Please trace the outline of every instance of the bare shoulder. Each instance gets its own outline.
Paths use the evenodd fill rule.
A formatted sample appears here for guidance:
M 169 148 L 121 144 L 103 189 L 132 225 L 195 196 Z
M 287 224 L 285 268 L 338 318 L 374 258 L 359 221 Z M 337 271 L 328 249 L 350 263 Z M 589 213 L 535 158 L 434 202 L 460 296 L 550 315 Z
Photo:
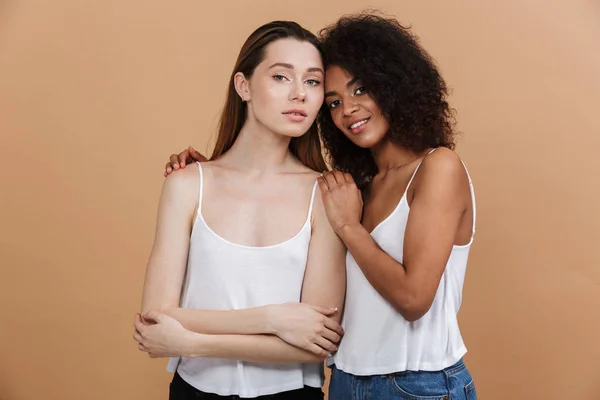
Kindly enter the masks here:
M 458 184 L 468 179 L 465 169 L 460 158 L 456 152 L 450 149 L 444 147 L 436 148 L 436 150 L 425 158 L 422 163 L 420 174 L 422 179 L 428 181 L 437 181 L 442 180 L 447 181 L 449 180 Z
M 299 177 L 303 177 L 306 179 L 311 179 L 316 182 L 317 178 L 321 175 L 321 172 L 316 171 L 307 166 L 302 164 L 297 164 L 294 169 L 294 173 L 298 175 Z
M 179 197 L 181 200 L 188 199 L 195 199 L 199 189 L 199 169 L 197 164 L 191 164 L 186 167 L 168 175 L 165 179 L 163 186 L 163 192 L 167 195 L 171 195 Z
M 304 165 L 301 165 L 286 174 L 289 178 L 294 180 L 303 187 L 312 191 L 313 188 L 316 184 L 318 191 L 318 186 L 317 181 L 321 173 L 315 171 Z M 317 192 L 315 194 L 315 202 L 317 195 L 321 194 Z

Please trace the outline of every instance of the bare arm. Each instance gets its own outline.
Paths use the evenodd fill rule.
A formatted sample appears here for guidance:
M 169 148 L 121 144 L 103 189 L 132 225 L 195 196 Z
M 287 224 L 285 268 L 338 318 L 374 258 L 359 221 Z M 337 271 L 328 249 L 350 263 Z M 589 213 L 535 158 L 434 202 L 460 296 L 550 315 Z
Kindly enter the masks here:
M 267 306 L 243 310 L 220 311 L 183 309 L 179 307 L 181 292 L 185 275 L 193 219 L 197 205 L 199 185 L 197 168 L 189 168 L 166 178 L 164 183 L 159 206 L 155 239 L 147 266 L 142 301 L 142 315 L 151 310 L 162 312 L 173 317 L 182 323 L 187 329 L 197 332 L 215 334 L 247 334 L 270 333 L 271 328 L 267 316 Z
M 346 268 L 345 263 L 346 247 L 329 222 L 320 193 L 315 193 L 315 199 L 313 209 L 313 229 L 308 256 L 301 297 L 301 302 L 326 307 L 336 306 L 338 312 L 331 316 L 336 322 L 340 322 L 344 304 L 346 285 Z
M 446 151 L 439 151 L 426 158 L 419 171 L 421 177 L 412 202 L 405 235 L 403 265 L 381 249 L 362 225 L 356 221 L 346 224 L 339 224 L 338 233 L 357 262 L 369 282 L 385 299 L 391 303 L 406 320 L 414 321 L 422 317 L 430 308 L 454 243 L 461 218 L 466 208 L 466 203 L 463 189 L 468 183 L 464 169 L 457 156 Z
M 164 181 L 159 203 L 155 239 L 147 265 L 142 300 L 142 314 L 152 310 L 165 310 L 179 305 L 181 291 L 185 275 L 193 217 L 197 204 L 197 194 L 199 189 L 198 170 L 188 169 L 178 174 L 173 174 Z
M 338 310 L 331 318 L 339 322 L 343 307 L 346 284 L 345 258 L 346 248 L 329 223 L 321 198 L 317 192 L 313 208 L 313 226 L 302 292 L 302 302 L 328 307 L 333 306 Z M 205 357 L 207 353 L 212 357 L 225 358 L 232 358 L 256 362 L 321 362 L 334 348 L 328 348 L 330 344 L 316 336 L 309 342 L 305 344 L 313 354 L 284 343 L 273 337 L 263 336 L 217 336 L 208 339 L 208 345 L 200 340 L 196 347 L 206 346 L 201 352 Z M 315 329 L 322 329 L 323 320 Z M 268 346 L 270 354 L 265 354 L 264 349 Z
M 176 319 L 187 329 L 198 333 L 215 334 L 279 334 L 282 329 L 281 324 L 286 322 L 286 317 L 293 315 L 298 320 L 314 321 L 323 316 L 323 325 L 317 329 L 324 328 L 325 320 L 333 330 L 342 329 L 328 321 L 324 316 L 333 313 L 328 307 L 306 307 L 302 309 L 292 304 L 280 305 L 271 305 L 240 310 L 209 310 L 187 309 L 179 307 L 181 290 L 184 279 L 194 214 L 197 207 L 198 189 L 198 168 L 189 168 L 167 178 L 164 184 L 159 207 L 155 240 L 147 266 L 142 303 L 142 314 L 152 310 L 159 311 Z
M 188 343 L 189 352 L 188 357 L 204 357 L 232 359 L 258 363 L 282 364 L 299 363 L 321 363 L 329 353 L 324 351 L 322 354 L 318 355 L 291 345 L 285 342 L 276 336 L 270 335 L 202 335 L 191 339 Z
M 240 318 L 241 315 L 248 316 L 253 314 L 260 321 L 257 309 L 233 311 L 208 311 L 179 309 L 178 304 L 185 271 L 194 205 L 188 187 L 180 183 L 194 174 L 197 183 L 197 172 L 189 170 L 174 175 L 182 178 L 166 181 L 161 198 L 156 238 L 147 270 L 142 310 L 157 324 L 148 326 L 136 321 L 136 333 L 133 337 L 142 345 L 141 349 L 157 356 L 174 355 L 166 342 L 179 330 L 177 324 L 186 331 L 181 324 L 206 329 L 207 325 L 214 329 L 233 329 L 236 333 L 262 329 L 261 322 L 256 322 L 249 318 Z M 185 348 L 186 353 L 208 357 L 230 358 L 250 361 L 275 363 L 304 362 L 320 362 L 333 349 L 325 349 L 313 343 L 307 343 L 317 355 L 288 344 L 276 336 L 262 335 L 195 335 L 182 334 L 179 338 L 187 343 L 178 345 L 178 349 Z M 324 304 L 331 294 L 321 297 L 313 286 L 315 280 L 329 277 L 315 272 L 315 268 L 337 259 L 338 265 L 334 268 L 342 268 L 342 274 L 332 278 L 336 285 L 333 291 L 337 296 L 333 304 L 341 310 L 345 285 L 344 247 L 329 225 L 321 206 L 316 205 L 314 228 L 309 251 L 309 257 L 304 287 L 309 289 L 308 299 Z M 170 322 L 165 331 L 161 325 L 161 319 Z M 333 258 L 326 253 L 338 251 Z M 307 289 L 303 289 L 303 301 L 306 296 Z M 197 193 L 198 184 L 191 192 Z M 325 266 L 324 272 L 332 270 Z M 163 314 L 171 314 L 175 319 Z

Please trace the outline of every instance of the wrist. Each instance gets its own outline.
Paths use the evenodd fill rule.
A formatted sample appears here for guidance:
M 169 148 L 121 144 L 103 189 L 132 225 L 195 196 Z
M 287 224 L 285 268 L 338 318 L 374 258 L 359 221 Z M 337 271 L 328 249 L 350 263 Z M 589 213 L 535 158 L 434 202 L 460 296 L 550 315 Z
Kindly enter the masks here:
M 186 357 L 192 358 L 201 357 L 206 357 L 209 351 L 210 346 L 209 339 L 210 335 L 206 335 L 193 332 L 191 332 L 185 336 L 182 342 L 182 347 L 181 356 Z
M 347 238 L 351 235 L 359 230 L 364 230 L 364 227 L 359 223 L 361 222 L 354 222 L 350 223 L 346 223 L 341 225 L 336 232 L 341 239 L 345 241 L 345 238 Z
M 275 315 L 275 312 L 277 305 L 271 305 L 266 305 L 261 307 L 262 323 L 263 330 L 265 334 L 271 334 L 276 335 L 278 331 L 277 326 L 277 319 Z

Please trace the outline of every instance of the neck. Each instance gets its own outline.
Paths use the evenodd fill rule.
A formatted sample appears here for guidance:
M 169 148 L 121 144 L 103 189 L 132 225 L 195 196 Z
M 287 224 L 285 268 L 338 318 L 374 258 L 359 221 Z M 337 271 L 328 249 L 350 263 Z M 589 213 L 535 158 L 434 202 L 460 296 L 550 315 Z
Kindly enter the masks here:
M 279 172 L 284 168 L 290 165 L 294 159 L 293 155 L 288 150 L 291 138 L 274 132 L 252 118 L 248 118 L 245 123 L 232 147 L 231 147 L 222 158 L 227 160 L 234 168 L 251 172 Z
M 422 153 L 417 153 L 402 146 L 394 144 L 388 140 L 384 141 L 373 148 L 371 148 L 371 153 L 380 173 L 385 173 L 394 168 L 398 168 L 408 164 L 416 159 L 421 157 Z

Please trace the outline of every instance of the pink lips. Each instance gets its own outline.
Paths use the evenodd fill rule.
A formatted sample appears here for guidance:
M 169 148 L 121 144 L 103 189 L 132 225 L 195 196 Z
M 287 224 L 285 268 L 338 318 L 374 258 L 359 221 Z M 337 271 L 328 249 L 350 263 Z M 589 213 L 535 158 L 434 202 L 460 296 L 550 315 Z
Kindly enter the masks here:
M 358 134 L 362 133 L 365 129 L 369 121 L 369 119 L 362 119 L 350 124 L 350 126 L 357 122 L 362 121 L 364 120 L 365 122 L 358 126 L 354 128 L 350 128 L 351 132 L 354 134 Z
M 298 109 L 291 109 L 293 110 L 288 110 L 282 113 L 285 115 L 293 122 L 300 122 L 304 121 L 307 117 L 307 113 L 302 110 Z

